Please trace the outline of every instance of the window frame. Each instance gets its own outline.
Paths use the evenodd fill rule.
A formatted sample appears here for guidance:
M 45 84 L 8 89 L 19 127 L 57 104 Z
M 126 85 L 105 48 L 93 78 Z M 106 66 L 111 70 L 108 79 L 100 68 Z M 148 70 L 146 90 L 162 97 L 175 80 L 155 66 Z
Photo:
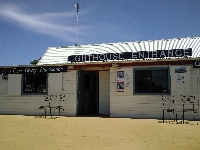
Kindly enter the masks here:
M 25 95 L 48 95 L 48 73 L 32 73 L 30 74 L 23 74 L 22 77 L 22 94 Z M 41 75 L 42 74 L 46 76 L 46 82 L 45 80 L 46 84 L 46 92 L 25 92 L 25 76 L 28 75 Z
M 170 71 L 170 67 L 152 67 L 146 68 L 147 67 L 143 68 L 134 68 L 133 71 L 133 94 L 136 95 L 170 95 L 171 93 L 171 80 Z M 136 92 L 136 82 L 137 84 L 136 79 L 136 71 L 139 71 L 137 70 L 144 71 L 156 71 L 163 70 L 167 70 L 168 82 L 167 86 L 168 88 L 168 92 L 164 93 L 165 92 L 161 93 L 153 92 L 155 93 L 151 92 Z

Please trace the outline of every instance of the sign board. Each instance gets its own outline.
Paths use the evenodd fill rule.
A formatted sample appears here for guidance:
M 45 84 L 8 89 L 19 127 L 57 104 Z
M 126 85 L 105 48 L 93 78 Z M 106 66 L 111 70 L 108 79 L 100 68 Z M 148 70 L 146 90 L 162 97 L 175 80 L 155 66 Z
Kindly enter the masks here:
M 144 59 L 159 58 L 184 57 L 192 56 L 192 49 L 190 48 L 186 49 L 179 49 L 165 50 L 147 51 L 132 52 L 114 53 L 97 54 L 83 55 L 72 55 L 68 57 L 68 61 L 74 62 L 97 61 L 101 61 L 118 60 L 136 59 Z
M 0 73 L 2 73 L 2 77 L 3 79 L 7 79 L 8 78 L 8 74 L 26 74 L 33 73 L 31 74 L 40 73 L 54 73 L 67 72 L 67 66 L 41 66 L 37 67 L 23 67 L 7 68 L 0 68 Z
M 200 68 L 200 60 L 194 60 L 193 63 L 193 68 Z

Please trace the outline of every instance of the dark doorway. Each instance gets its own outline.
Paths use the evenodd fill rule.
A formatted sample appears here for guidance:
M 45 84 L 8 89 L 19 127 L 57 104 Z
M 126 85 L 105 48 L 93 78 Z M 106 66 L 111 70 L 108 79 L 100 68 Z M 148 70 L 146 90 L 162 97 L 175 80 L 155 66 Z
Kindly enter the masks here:
M 99 113 L 99 75 L 98 71 L 89 71 L 79 70 L 78 81 L 78 108 L 77 106 L 78 111 L 78 115 L 98 115 Z

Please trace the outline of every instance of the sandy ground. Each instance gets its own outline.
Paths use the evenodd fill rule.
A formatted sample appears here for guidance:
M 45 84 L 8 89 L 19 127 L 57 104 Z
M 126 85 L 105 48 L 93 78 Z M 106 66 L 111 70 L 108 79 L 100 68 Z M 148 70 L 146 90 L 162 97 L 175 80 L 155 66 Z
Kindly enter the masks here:
M 186 150 L 190 149 L 195 150 L 200 149 L 200 121 L 187 121 L 186 124 L 175 124 L 175 122 L 167 123 L 158 123 L 158 120 L 144 119 L 116 118 L 85 117 L 64 117 L 49 119 L 41 118 L 33 116 L 22 116 L 0 115 L 0 149 L 3 150 L 49 150 L 99 150 L 120 150 L 129 149 L 142 150 L 162 150 L 177 149 Z

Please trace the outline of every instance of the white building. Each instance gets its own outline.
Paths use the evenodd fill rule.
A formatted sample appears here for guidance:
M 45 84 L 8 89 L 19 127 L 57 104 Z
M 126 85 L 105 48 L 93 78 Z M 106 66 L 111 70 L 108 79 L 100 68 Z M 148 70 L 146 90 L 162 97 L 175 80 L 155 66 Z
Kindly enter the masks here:
M 64 111 L 60 110 L 62 115 L 73 116 L 89 114 L 96 115 L 100 114 L 109 115 L 113 117 L 148 118 L 162 118 L 164 110 L 166 119 L 173 119 L 176 115 L 178 119 L 182 119 L 182 115 L 184 114 L 185 119 L 199 119 L 200 111 L 199 103 L 200 95 L 200 37 L 192 38 L 168 39 L 161 40 L 132 42 L 118 43 L 112 43 L 58 47 L 49 47 L 39 62 L 36 66 L 32 66 L 0 67 L 0 71 L 4 71 L 4 75 L 8 75 L 8 80 L 0 80 L 0 114 L 41 115 L 41 110 L 37 110 L 39 106 L 52 106 L 52 114 L 54 115 L 59 111 L 53 107 L 63 105 Z M 46 112 L 48 116 L 50 109 L 46 107 Z

